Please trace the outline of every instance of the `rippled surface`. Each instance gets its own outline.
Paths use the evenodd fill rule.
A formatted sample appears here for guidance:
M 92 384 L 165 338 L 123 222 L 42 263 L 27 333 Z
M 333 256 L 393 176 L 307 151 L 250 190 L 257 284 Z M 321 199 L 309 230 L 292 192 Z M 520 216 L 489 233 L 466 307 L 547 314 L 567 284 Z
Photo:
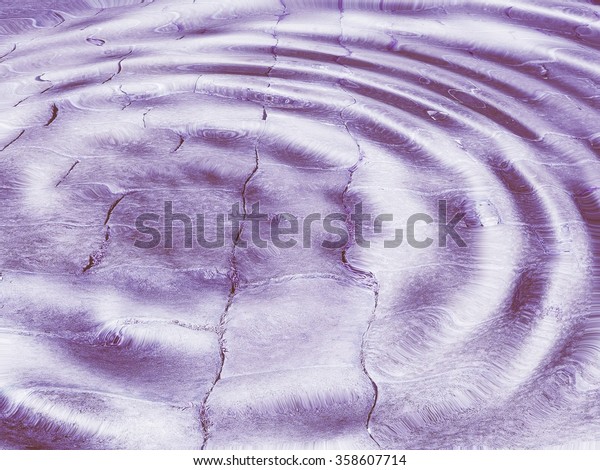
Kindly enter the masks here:
M 0 2 L 0 170 L 2 175 L 0 249 L 0 442 L 1 448 L 499 448 L 595 447 L 600 437 L 599 197 L 600 101 L 600 9 L 597 1 L 380 1 L 268 0 L 219 2 L 106 0 Z M 448 211 L 467 213 L 459 228 L 468 246 L 387 249 L 376 243 L 366 250 L 351 242 L 345 248 L 242 249 L 231 240 L 221 249 L 135 249 L 137 214 L 160 210 L 168 199 L 180 213 L 226 213 L 233 203 L 259 203 L 268 214 L 348 213 L 358 201 L 372 214 L 389 213 L 400 221 L 417 212 L 437 214 L 438 200 L 448 200 Z M 372 241 L 390 235 L 370 233 Z

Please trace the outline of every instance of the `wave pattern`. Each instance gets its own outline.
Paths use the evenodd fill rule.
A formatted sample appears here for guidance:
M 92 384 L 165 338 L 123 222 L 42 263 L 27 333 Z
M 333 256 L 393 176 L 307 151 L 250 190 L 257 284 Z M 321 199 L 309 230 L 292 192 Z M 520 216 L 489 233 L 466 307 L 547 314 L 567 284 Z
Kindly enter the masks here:
M 0 448 L 509 448 L 596 447 L 600 439 L 600 9 L 597 1 L 520 0 L 288 0 L 226 1 L 130 0 L 0 1 L 0 171 L 2 175 L 0 249 Z M 400 221 L 416 213 L 436 214 L 443 198 L 449 214 L 466 214 L 458 228 L 467 245 L 384 248 L 380 242 L 394 232 L 364 227 L 372 247 L 364 250 L 352 239 L 340 250 L 320 247 L 327 234 L 315 228 L 312 248 L 264 249 L 241 243 L 249 238 L 248 209 L 258 201 L 266 214 L 349 213 L 357 202 L 369 214 L 391 214 Z M 236 202 L 243 208 L 244 228 L 221 248 L 134 248 L 136 215 L 161 211 L 166 200 L 180 213 L 226 214 Z

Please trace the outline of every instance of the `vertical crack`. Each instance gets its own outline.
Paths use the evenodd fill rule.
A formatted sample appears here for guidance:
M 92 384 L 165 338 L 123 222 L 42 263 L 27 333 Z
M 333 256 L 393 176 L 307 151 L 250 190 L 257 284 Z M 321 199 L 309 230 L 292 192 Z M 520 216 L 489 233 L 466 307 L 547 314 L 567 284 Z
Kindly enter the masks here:
M 270 78 L 273 70 L 277 64 L 278 57 L 277 53 L 277 49 L 279 44 L 279 38 L 277 32 L 277 28 L 284 17 L 288 15 L 287 7 L 283 0 L 279 0 L 282 8 L 282 13 L 277 15 L 277 20 L 275 24 L 273 29 L 272 36 L 276 43 L 271 47 L 271 53 L 273 57 L 273 63 L 268 69 L 266 75 Z M 269 81 L 267 88 L 270 88 L 271 84 Z
M 366 328 L 362 336 L 360 350 L 360 361 L 363 372 L 371 384 L 373 391 L 373 402 L 368 414 L 366 422 L 366 429 L 369 436 L 374 443 L 380 448 L 381 447 L 373 435 L 370 428 L 370 422 L 378 400 L 378 388 L 376 383 L 369 373 L 366 364 L 366 353 L 365 351 L 372 324 L 376 318 L 376 314 L 379 301 L 379 282 L 374 272 L 362 270 L 352 265 L 348 258 L 348 251 L 355 242 L 353 235 L 354 233 L 351 219 L 352 209 L 349 200 L 348 193 L 353 180 L 353 177 L 364 157 L 360 145 L 346 126 L 347 132 L 354 141 L 356 145 L 360 156 L 358 161 L 348 171 L 349 175 L 348 180 L 341 197 L 346 219 L 347 232 L 349 236 L 348 242 L 342 251 L 341 257 L 344 267 L 350 271 L 352 275 L 358 277 L 362 283 L 372 291 L 374 299 L 374 305 L 368 320 Z
M 348 169 L 348 178 L 347 183 L 341 195 L 342 203 L 346 217 L 346 222 L 349 239 L 342 251 L 341 258 L 343 264 L 353 275 L 358 277 L 373 293 L 374 303 L 367 323 L 367 327 L 362 336 L 360 350 L 360 360 L 363 373 L 369 381 L 373 390 L 373 401 L 365 423 L 367 433 L 372 441 L 381 449 L 380 445 L 373 435 L 370 428 L 371 419 L 378 401 L 378 387 L 368 370 L 366 364 L 366 347 L 372 324 L 376 318 L 376 314 L 379 301 L 379 282 L 374 272 L 362 270 L 352 265 L 348 258 L 348 251 L 355 242 L 351 216 L 352 210 L 348 195 L 355 173 L 364 160 L 364 154 L 358 141 L 352 133 L 344 116 L 346 110 L 357 103 L 356 98 L 348 92 L 340 79 L 338 83 L 341 90 L 352 99 L 352 103 L 340 110 L 340 118 L 348 135 L 355 143 L 358 153 L 358 159 L 354 165 Z M 345 58 L 351 56 L 352 52 L 343 42 L 343 0 L 339 0 L 338 4 L 340 24 L 340 34 L 338 38 L 338 43 L 346 52 Z M 349 74 L 351 72 L 346 65 L 340 64 Z M 339 63 L 340 56 L 335 62 Z
M 373 435 L 371 428 L 371 419 L 377 405 L 379 392 L 377 384 L 370 374 L 367 367 L 366 360 L 366 349 L 372 325 L 376 318 L 376 314 L 379 301 L 379 284 L 375 275 L 369 272 L 373 282 L 373 288 L 374 302 L 371 314 L 367 323 L 367 327 L 364 332 L 361 340 L 360 357 L 361 365 L 363 372 L 370 382 L 374 393 L 373 401 L 366 420 L 366 429 L 369 436 L 379 449 L 381 446 Z
M 149 108 L 143 113 L 142 117 L 142 121 L 144 129 L 146 129 L 147 128 L 146 117 L 153 108 Z
M 132 100 L 130 96 L 123 90 L 122 85 L 119 86 L 119 91 L 126 97 L 128 101 L 127 102 L 123 107 L 122 105 L 122 110 L 124 110 L 131 105 L 133 101 Z
M 241 192 L 242 206 L 242 220 L 234 241 L 231 252 L 231 262 L 230 271 L 228 276 L 231 284 L 225 308 L 219 320 L 219 323 L 217 328 L 218 336 L 220 363 L 215 379 L 205 396 L 200 409 L 200 418 L 203 431 L 203 443 L 200 449 L 205 449 L 209 439 L 210 421 L 208 417 L 208 400 L 217 383 L 219 382 L 225 364 L 226 344 L 224 337 L 227 323 L 228 323 L 228 314 L 232 305 L 240 283 L 237 263 L 236 250 L 241 238 L 244 227 L 244 222 L 248 219 L 247 204 L 247 189 L 252 179 L 258 171 L 260 163 L 260 158 L 258 150 L 259 141 L 262 136 L 262 132 L 256 139 L 254 148 L 255 160 L 255 164 L 252 170 L 244 182 Z M 263 106 L 263 115 L 264 117 L 265 111 Z
M 111 237 L 111 227 L 108 225 L 113 212 L 119 204 L 125 197 L 129 193 L 125 193 L 118 198 L 112 203 L 107 212 L 104 222 L 105 231 L 103 240 L 100 247 L 97 251 L 90 255 L 87 265 L 83 267 L 82 273 L 86 273 L 91 269 L 99 264 L 105 255 L 109 245 Z
M 237 263 L 236 250 L 241 238 L 246 220 L 248 219 L 247 204 L 247 191 L 251 181 L 259 170 L 260 163 L 259 144 L 266 127 L 266 125 L 255 141 L 254 148 L 255 164 L 252 170 L 244 182 L 241 192 L 242 208 L 242 219 L 232 247 L 231 256 L 231 263 L 229 275 L 231 285 L 225 308 L 219 320 L 218 331 L 218 336 L 220 360 L 220 365 L 214 381 L 205 396 L 200 409 L 200 418 L 203 431 L 203 443 L 200 449 L 205 449 L 208 442 L 211 423 L 208 416 L 208 401 L 217 383 L 219 382 L 225 363 L 227 349 L 224 337 L 228 318 L 228 314 L 238 290 L 240 282 Z M 267 71 L 266 75 L 270 78 L 271 73 L 277 62 L 277 54 L 276 49 L 279 42 L 276 31 L 278 25 L 282 18 L 287 15 L 287 8 L 283 1 L 280 2 L 283 8 L 283 12 L 277 16 L 277 20 L 272 33 L 275 43 L 271 49 L 273 57 L 273 63 Z M 268 116 L 265 105 L 263 106 L 261 120 L 266 122 Z M 197 92 L 197 86 L 200 76 L 196 82 L 194 92 Z M 267 86 L 267 90 L 271 85 L 270 80 Z
M 259 168 L 259 159 L 260 161 L 258 150 L 258 139 L 254 149 L 255 157 L 255 165 L 252 171 L 245 181 L 243 186 L 242 193 L 243 220 L 247 220 L 247 189 L 249 184 L 251 180 L 255 175 Z M 239 233 L 241 236 L 241 228 Z M 264 112 L 264 106 L 263 109 Z

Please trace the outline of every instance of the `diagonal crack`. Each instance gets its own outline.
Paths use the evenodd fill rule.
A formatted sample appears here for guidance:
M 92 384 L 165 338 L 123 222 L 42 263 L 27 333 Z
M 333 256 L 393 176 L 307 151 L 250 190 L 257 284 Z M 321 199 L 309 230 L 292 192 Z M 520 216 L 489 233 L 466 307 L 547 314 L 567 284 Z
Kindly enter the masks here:
M 126 195 L 127 194 L 123 194 L 123 195 L 113 202 L 108 211 L 105 220 L 104 225 L 106 226 L 110 220 L 110 216 L 111 217 L 113 212 L 118 205 L 123 199 Z
M 111 228 L 108 224 L 112 215 L 112 214 L 121 201 L 129 194 L 127 193 L 122 195 L 112 203 L 107 212 L 104 223 L 105 230 L 104 239 L 101 244 L 100 248 L 95 252 L 89 256 L 88 264 L 83 268 L 82 273 L 85 273 L 91 269 L 99 264 L 105 255 L 109 245 L 111 237 Z
M 122 69 L 122 64 L 125 59 L 133 52 L 133 49 L 130 49 L 128 53 L 121 57 L 117 64 L 117 71 L 110 76 L 109 78 L 102 82 L 102 84 L 104 84 L 110 81 L 117 75 L 121 73 Z
M 174 153 L 178 151 L 185 142 L 185 138 L 180 134 L 177 134 L 179 138 L 179 141 L 176 147 L 170 152 L 173 153 Z
M 13 46 L 10 51 L 1 56 L 0 57 L 0 62 L 4 61 L 5 57 L 6 58 L 14 52 L 16 51 L 17 45 L 18 44 L 13 44 Z
M 52 11 L 60 20 L 58 23 L 53 26 L 53 28 L 55 28 L 59 26 L 65 22 L 66 21 L 64 17 L 59 13 L 56 11 L 52 10 Z
M 53 88 L 54 86 L 50 80 L 45 80 L 42 78 L 45 74 L 43 73 L 39 75 L 33 79 L 37 82 L 41 82 L 50 83 L 49 87 L 41 91 L 39 94 L 42 95 Z M 18 103 L 13 106 L 13 108 L 15 108 L 25 101 L 32 97 L 34 95 L 30 95 L 17 102 Z
M 44 126 L 44 127 L 48 127 L 58 116 L 59 109 L 58 108 L 55 102 L 52 106 L 51 109 L 51 115 L 48 121 Z
M 80 160 L 76 160 L 78 161 L 75 161 L 65 175 L 59 180 L 55 186 L 56 187 L 58 187 L 69 175 L 72 172 L 76 165 L 80 164 Z
M 20 100 L 14 105 L 13 106 L 13 107 L 17 107 L 18 106 L 31 97 L 31 96 L 32 95 L 28 96 Z
M 25 130 L 22 130 L 15 138 L 3 147 L 0 151 L 4 151 L 5 150 L 19 139 L 25 132 Z

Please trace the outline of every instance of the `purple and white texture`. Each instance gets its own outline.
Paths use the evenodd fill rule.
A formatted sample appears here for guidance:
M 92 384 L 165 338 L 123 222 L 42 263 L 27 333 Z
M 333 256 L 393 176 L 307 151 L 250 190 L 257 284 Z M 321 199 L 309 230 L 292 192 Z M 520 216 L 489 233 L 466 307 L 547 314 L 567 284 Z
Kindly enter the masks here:
M 275 1 L 0 0 L 0 272 L 0 448 L 352 448 L 510 448 L 597 447 L 600 440 L 600 10 L 599 1 L 511 0 Z M 223 249 L 136 249 L 135 216 L 161 210 L 167 199 L 182 213 L 226 213 L 232 204 L 260 202 L 263 213 L 347 213 L 357 201 L 371 214 L 391 213 L 400 221 L 417 212 L 436 214 L 439 199 L 468 213 L 459 231 L 469 246 L 385 249 L 378 243 L 365 250 L 350 242 L 345 248 L 240 249 L 229 238 Z

